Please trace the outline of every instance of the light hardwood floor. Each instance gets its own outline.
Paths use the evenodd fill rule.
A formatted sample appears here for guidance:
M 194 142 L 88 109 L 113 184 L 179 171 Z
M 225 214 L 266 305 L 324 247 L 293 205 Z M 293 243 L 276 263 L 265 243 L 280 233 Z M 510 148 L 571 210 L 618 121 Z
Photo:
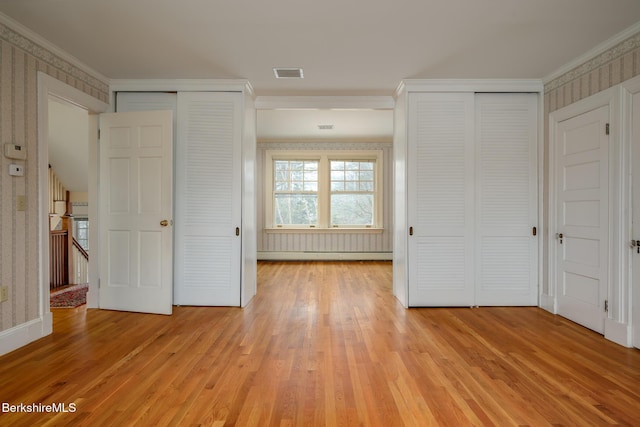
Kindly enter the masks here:
M 559 426 L 640 425 L 640 351 L 615 345 L 597 334 L 537 308 L 503 308 L 403 309 L 391 294 L 391 264 L 384 262 L 316 263 L 312 262 L 265 262 L 258 266 L 259 294 L 247 308 L 176 307 L 172 316 L 80 309 L 54 311 L 54 334 L 0 358 L 0 403 L 23 404 L 75 403 L 75 413 L 0 413 L 0 425 L 138 426 L 193 425 L 317 426 L 352 425 L 379 426 L 554 425 Z

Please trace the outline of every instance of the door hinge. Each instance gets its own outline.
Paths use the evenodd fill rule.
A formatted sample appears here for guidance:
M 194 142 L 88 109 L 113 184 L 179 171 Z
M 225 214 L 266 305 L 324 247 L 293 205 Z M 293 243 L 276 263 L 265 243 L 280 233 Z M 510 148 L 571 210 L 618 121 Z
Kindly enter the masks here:
M 604 311 L 607 312 L 608 312 L 609 308 L 608 304 L 608 300 L 605 300 L 604 303 Z
M 100 140 L 101 136 L 101 131 L 102 130 L 98 129 L 98 140 Z
M 605 134 L 608 135 L 610 134 L 610 124 L 608 123 L 606 123 L 605 128 Z

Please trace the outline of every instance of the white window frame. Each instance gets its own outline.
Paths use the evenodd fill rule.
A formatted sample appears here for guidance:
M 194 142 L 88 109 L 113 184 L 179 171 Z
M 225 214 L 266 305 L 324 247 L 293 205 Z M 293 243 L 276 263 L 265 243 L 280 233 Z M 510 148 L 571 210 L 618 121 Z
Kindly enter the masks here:
M 265 154 L 265 230 L 269 232 L 290 232 L 294 231 L 332 232 L 357 231 L 362 232 L 380 232 L 383 228 L 383 150 L 267 150 Z M 318 223 L 314 225 L 295 225 L 275 224 L 273 211 L 274 205 L 274 173 L 273 166 L 275 160 L 318 160 L 319 164 L 318 171 Z M 330 220 L 330 199 L 331 195 L 330 160 L 374 160 L 374 217 L 372 225 L 351 225 L 347 226 L 331 225 Z

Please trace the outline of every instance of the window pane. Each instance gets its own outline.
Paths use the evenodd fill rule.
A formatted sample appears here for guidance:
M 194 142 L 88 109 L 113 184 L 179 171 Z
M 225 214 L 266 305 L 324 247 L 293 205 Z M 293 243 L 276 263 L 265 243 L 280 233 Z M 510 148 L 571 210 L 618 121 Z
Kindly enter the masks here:
M 317 195 L 309 194 L 275 194 L 274 217 L 276 224 L 289 225 L 309 225 L 317 223 Z
M 277 160 L 273 163 L 275 163 L 275 167 L 276 171 L 281 171 L 285 170 L 285 171 L 289 169 L 289 162 L 287 161 Z
M 360 168 L 360 162 L 344 162 L 346 163 L 345 168 L 348 170 L 359 170 Z
M 360 162 L 360 170 L 373 170 L 374 168 L 374 161 L 368 161 L 364 162 Z
M 360 174 L 360 180 L 365 181 L 373 181 L 373 176 L 374 178 L 373 171 L 361 171 Z
M 88 219 L 76 218 L 73 223 L 74 227 L 74 237 L 80 246 L 87 251 L 89 250 L 88 245 L 88 239 L 89 235 L 88 231 Z
M 373 225 L 373 194 L 331 194 L 331 221 L 332 225 Z
M 336 181 L 340 181 L 344 180 L 344 172 L 340 171 L 332 171 L 331 174 L 331 179 Z
M 372 181 L 361 181 L 360 184 L 360 191 L 374 191 L 374 186 Z
M 331 191 L 344 191 L 344 182 L 342 181 L 332 181 L 331 186 Z
M 281 192 L 299 192 L 308 191 L 317 192 L 318 170 L 318 160 L 274 160 L 275 169 L 274 182 L 274 189 L 276 193 Z
M 347 171 L 345 175 L 345 180 L 350 181 L 357 181 L 359 178 L 359 173 L 356 171 Z

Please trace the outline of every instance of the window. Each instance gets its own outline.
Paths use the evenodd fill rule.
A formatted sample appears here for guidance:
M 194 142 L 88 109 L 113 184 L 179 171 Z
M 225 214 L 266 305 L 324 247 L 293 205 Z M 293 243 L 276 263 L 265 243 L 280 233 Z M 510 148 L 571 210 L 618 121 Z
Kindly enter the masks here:
M 336 150 L 334 151 L 267 151 L 265 167 L 266 177 L 265 183 L 267 196 L 265 202 L 266 228 L 274 229 L 381 229 L 382 219 L 382 150 L 350 151 Z
M 275 172 L 274 179 L 274 223 L 285 225 L 307 225 L 317 224 L 318 220 L 318 160 L 274 160 L 274 168 Z
M 332 226 L 349 225 L 374 225 L 374 182 L 375 160 L 331 160 L 331 199 L 330 206 Z
M 74 218 L 73 225 L 74 229 L 73 231 L 73 235 L 77 241 L 84 250 L 88 252 L 89 251 L 88 234 L 88 229 L 89 225 L 88 223 L 88 219 L 84 218 Z

